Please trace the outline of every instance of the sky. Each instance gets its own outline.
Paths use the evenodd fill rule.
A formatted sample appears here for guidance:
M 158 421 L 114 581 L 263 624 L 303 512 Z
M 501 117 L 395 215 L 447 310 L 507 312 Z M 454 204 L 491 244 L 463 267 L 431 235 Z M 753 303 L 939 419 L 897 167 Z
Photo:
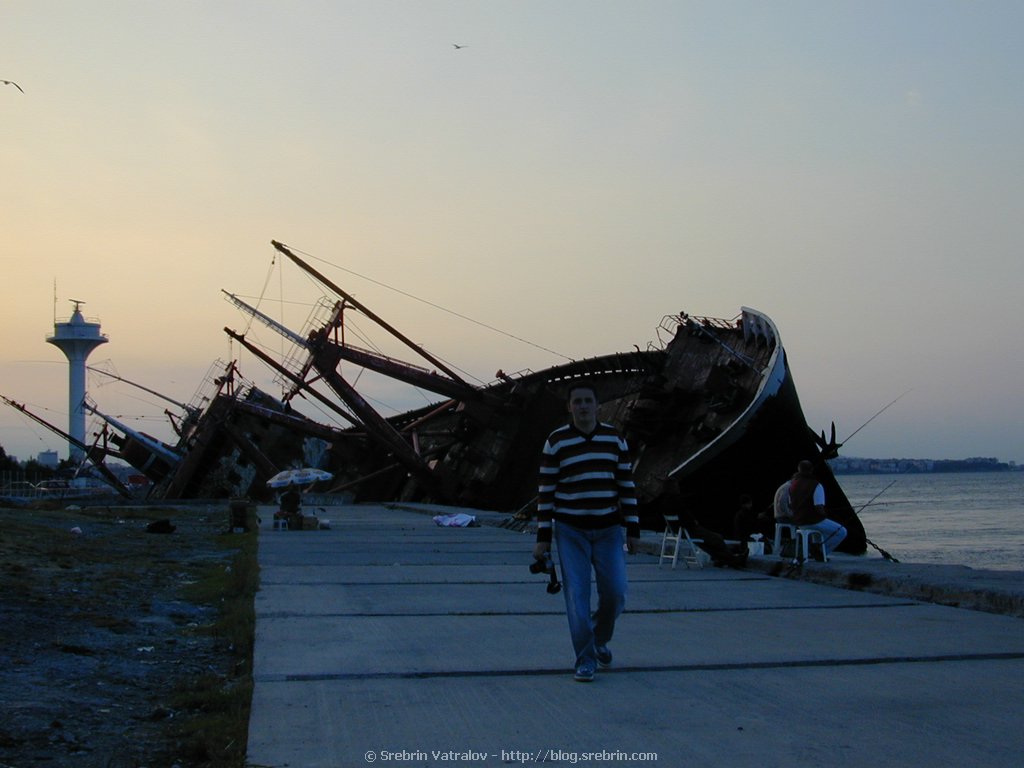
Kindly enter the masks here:
M 733 319 L 744 305 L 764 311 L 778 326 L 808 423 L 817 431 L 834 422 L 846 456 L 1024 460 L 1024 368 L 1018 315 L 1024 235 L 1024 3 L 1001 1 L 685 0 L 460 2 L 0 0 L 0 77 L 21 87 L 0 84 L 0 393 L 67 429 L 67 364 L 45 338 L 79 299 L 109 339 L 88 362 L 185 403 L 195 396 L 215 361 L 238 359 L 244 377 L 279 395 L 270 370 L 226 336 L 225 326 L 243 333 L 276 358 L 289 352 L 280 339 L 224 300 L 222 289 L 235 293 L 298 332 L 324 291 L 276 254 L 271 239 L 288 244 L 376 313 L 475 380 L 648 345 L 662 317 L 676 312 Z M 172 439 L 165 401 L 93 372 L 88 393 L 100 410 L 158 438 Z M 0 446 L 20 459 L 67 448 L 57 436 L 0 403 Z M 345 369 L 385 415 L 425 404 L 424 395 Z M 386 341 L 371 322 L 350 314 L 352 334 L 400 358 L 422 362 Z

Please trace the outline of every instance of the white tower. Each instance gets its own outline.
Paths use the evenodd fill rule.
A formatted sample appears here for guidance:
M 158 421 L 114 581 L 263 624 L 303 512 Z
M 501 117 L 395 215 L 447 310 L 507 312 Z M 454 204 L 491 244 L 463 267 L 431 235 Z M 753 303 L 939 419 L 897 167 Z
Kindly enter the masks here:
M 90 353 L 98 346 L 108 341 L 107 337 L 100 332 L 100 324 L 96 322 L 86 322 L 79 308 L 84 302 L 77 300 L 71 300 L 74 305 L 74 310 L 70 319 L 63 323 L 54 323 L 54 334 L 45 340 L 59 348 L 69 360 L 69 424 L 68 433 L 81 443 L 85 443 L 85 412 L 82 406 L 85 395 L 85 362 Z M 82 457 L 82 450 L 77 445 L 69 445 L 69 455 L 71 459 L 80 461 Z

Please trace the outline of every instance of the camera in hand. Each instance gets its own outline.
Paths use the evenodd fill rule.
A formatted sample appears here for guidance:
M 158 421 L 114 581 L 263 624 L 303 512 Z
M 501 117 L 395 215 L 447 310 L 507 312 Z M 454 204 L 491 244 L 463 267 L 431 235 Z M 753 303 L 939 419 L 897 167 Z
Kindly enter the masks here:
M 554 573 L 554 568 L 551 556 L 549 552 L 545 552 L 542 558 L 536 559 L 530 564 L 529 569 L 532 574 L 549 573 Z
M 538 574 L 545 573 L 549 575 L 549 581 L 547 587 L 548 594 L 557 594 L 561 589 L 561 585 L 558 580 L 550 552 L 545 552 L 541 558 L 537 558 L 529 565 L 529 569 L 532 574 Z

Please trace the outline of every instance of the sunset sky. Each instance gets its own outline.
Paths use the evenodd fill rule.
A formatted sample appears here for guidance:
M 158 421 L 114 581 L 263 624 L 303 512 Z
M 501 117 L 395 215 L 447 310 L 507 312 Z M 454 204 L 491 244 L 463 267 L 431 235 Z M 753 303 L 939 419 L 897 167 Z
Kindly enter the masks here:
M 61 352 L 44 341 L 77 298 L 110 338 L 89 361 L 183 402 L 191 399 L 214 360 L 239 358 L 243 375 L 279 395 L 265 366 L 230 342 L 223 327 L 246 331 L 250 322 L 220 294 L 230 290 L 300 331 L 321 291 L 275 255 L 272 238 L 303 252 L 334 281 L 439 356 L 478 379 L 646 345 L 663 315 L 681 311 L 732 319 L 744 305 L 766 312 L 779 328 L 809 424 L 823 430 L 834 420 L 841 441 L 894 399 L 901 399 L 848 442 L 844 455 L 925 458 L 995 457 L 1024 463 L 1024 369 L 1019 314 L 1024 234 L 1024 3 L 944 0 L 880 2 L 814 0 L 415 2 L 5 0 L 0 3 L 0 78 L 21 86 L 0 85 L 0 231 L 2 331 L 0 393 L 67 428 L 67 370 Z M 99 409 L 164 440 L 172 437 L 161 400 L 94 374 L 88 388 Z M 21 459 L 66 447 L 56 436 L 0 403 L 0 446 Z M 359 384 L 385 414 L 426 403 L 423 396 L 366 376 Z M 271 331 L 253 326 L 250 332 L 274 356 L 288 351 Z M 354 317 L 359 329 L 384 346 L 371 324 Z

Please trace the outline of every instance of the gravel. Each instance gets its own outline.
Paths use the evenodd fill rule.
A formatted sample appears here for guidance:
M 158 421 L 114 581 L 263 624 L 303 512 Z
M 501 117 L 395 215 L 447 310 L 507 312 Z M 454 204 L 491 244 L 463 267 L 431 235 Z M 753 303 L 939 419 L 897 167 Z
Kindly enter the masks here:
M 59 509 L 0 508 L 0 708 L 0 766 L 184 766 L 202 764 L 186 757 L 177 726 L 196 714 L 175 707 L 176 694 L 198 678 L 213 675 L 228 681 L 237 661 L 226 643 L 206 631 L 218 615 L 215 606 L 188 601 L 183 590 L 209 565 L 227 568 L 233 555 L 226 505 L 222 507 L 166 508 L 99 507 Z M 168 518 L 176 529 L 171 533 L 147 532 L 150 522 Z

